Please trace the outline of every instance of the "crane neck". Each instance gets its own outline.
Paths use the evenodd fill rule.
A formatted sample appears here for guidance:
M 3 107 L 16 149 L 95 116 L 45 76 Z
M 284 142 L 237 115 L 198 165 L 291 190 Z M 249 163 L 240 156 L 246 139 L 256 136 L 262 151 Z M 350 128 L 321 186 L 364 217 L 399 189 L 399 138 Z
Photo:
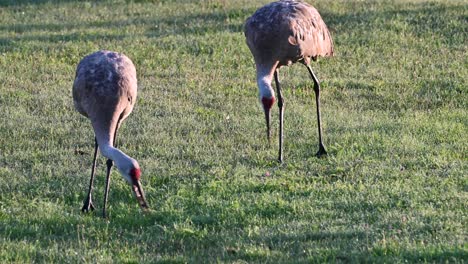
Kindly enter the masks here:
M 263 67 L 259 65 L 257 65 L 257 83 L 259 91 L 259 94 L 260 98 L 274 98 L 275 94 L 273 89 L 271 85 L 273 77 L 274 72 L 275 71 L 270 68 L 272 67 Z
M 113 146 L 113 135 L 106 133 L 100 133 L 96 131 L 96 139 L 102 155 L 107 158 L 113 161 L 119 170 L 126 169 L 133 166 L 131 165 L 137 162 L 119 149 Z
M 120 168 L 121 168 L 126 164 L 132 160 L 129 156 L 117 148 L 113 146 L 114 137 L 114 133 L 116 126 L 117 122 L 111 122 L 111 124 L 104 122 L 99 122 L 99 119 L 95 118 L 91 118 L 92 123 L 98 145 L 103 156 L 114 161 L 115 165 Z
M 132 163 L 132 158 L 117 148 L 116 148 L 109 144 L 105 144 L 103 145 L 99 145 L 99 147 L 103 156 L 115 162 L 115 164 L 118 168 L 122 168 L 123 166 L 121 165 L 128 163 Z

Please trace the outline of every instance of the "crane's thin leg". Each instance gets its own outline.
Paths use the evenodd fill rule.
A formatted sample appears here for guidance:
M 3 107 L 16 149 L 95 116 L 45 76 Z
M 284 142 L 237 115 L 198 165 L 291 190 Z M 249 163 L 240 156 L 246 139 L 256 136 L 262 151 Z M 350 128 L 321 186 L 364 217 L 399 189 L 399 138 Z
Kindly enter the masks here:
M 283 124 L 284 110 L 283 105 L 284 107 L 284 101 L 282 93 L 280 86 L 279 78 L 278 77 L 279 71 L 277 68 L 274 73 L 274 77 L 277 90 L 277 94 L 279 111 L 279 149 L 278 160 L 281 164 L 283 161 Z
M 106 184 L 104 197 L 103 214 L 103 218 L 107 218 L 106 210 L 107 200 L 108 202 L 108 197 L 110 186 L 110 175 L 111 169 L 113 165 L 113 161 L 110 159 L 108 159 L 106 163 L 107 165 Z M 120 123 L 121 119 L 119 117 L 119 120 L 116 126 L 114 134 L 113 145 L 115 148 L 116 137 L 117 139 L 117 133 Z
M 314 90 L 316 98 L 317 118 L 318 125 L 319 141 L 319 150 L 316 155 L 319 157 L 325 155 L 327 155 L 327 152 L 324 146 L 322 139 L 321 119 L 320 110 L 320 86 L 318 78 L 316 76 L 309 65 L 306 65 L 309 72 L 314 82 Z
M 111 169 L 113 165 L 113 161 L 109 159 L 106 161 L 107 166 L 106 183 L 104 199 L 103 212 L 103 218 L 107 218 L 106 209 L 107 202 L 110 185 L 110 175 Z
M 95 137 L 95 142 L 94 155 L 92 168 L 91 173 L 90 183 L 87 197 L 82 208 L 82 212 L 89 212 L 91 209 L 91 211 L 95 209 L 92 202 L 92 194 L 94 178 L 95 175 L 96 163 L 98 152 L 98 145 L 97 140 Z

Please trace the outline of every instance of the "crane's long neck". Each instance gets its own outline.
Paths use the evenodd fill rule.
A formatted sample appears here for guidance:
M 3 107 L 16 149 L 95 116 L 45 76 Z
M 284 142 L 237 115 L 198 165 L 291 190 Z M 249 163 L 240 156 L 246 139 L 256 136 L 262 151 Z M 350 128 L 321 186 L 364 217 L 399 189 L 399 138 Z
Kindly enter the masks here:
M 270 110 L 275 101 L 275 94 L 271 84 L 273 78 L 274 72 L 276 69 L 277 63 L 272 65 L 270 64 L 261 64 L 257 62 L 256 64 L 257 72 L 257 82 L 259 90 L 259 97 L 261 102 L 263 106 L 267 128 L 267 138 L 270 143 Z
M 99 147 L 103 156 L 114 161 L 117 167 L 121 168 L 123 164 L 127 163 L 131 163 L 132 158 L 131 158 L 123 152 L 117 148 L 113 147 L 113 146 L 108 144 L 100 145 L 98 140 Z
M 124 168 L 128 164 L 133 163 L 133 159 L 117 148 L 113 146 L 114 135 L 116 126 L 113 125 L 109 126 L 102 122 L 92 122 L 97 142 L 103 156 L 114 161 L 115 165 L 119 168 Z
M 257 83 L 259 91 L 259 95 L 260 99 L 265 98 L 274 98 L 275 94 L 273 89 L 271 85 L 273 77 L 274 72 L 276 65 L 272 66 L 268 66 L 260 64 L 256 64 L 257 72 Z
M 265 98 L 271 99 L 275 100 L 275 92 L 272 88 L 271 83 L 273 79 L 273 75 L 275 72 L 277 65 L 278 67 L 278 62 L 270 63 L 271 62 L 265 63 L 259 62 L 257 61 L 255 65 L 257 69 L 257 82 L 260 99 Z

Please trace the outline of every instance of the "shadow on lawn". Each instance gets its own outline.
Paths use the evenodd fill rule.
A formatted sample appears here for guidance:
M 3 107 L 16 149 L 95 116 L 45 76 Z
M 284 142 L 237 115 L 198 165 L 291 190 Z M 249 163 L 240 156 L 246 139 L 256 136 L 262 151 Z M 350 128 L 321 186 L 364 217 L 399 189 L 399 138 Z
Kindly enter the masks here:
M 176 16 L 161 18 L 141 18 L 137 17 L 126 20 L 116 20 L 96 21 L 85 23 L 60 23 L 26 24 L 0 25 L 0 31 L 11 31 L 23 34 L 11 39 L 6 38 L 0 39 L 0 50 L 7 51 L 12 49 L 17 41 L 37 41 L 46 42 L 75 41 L 120 40 L 130 36 L 126 33 L 111 34 L 95 33 L 90 33 L 89 29 L 111 29 L 117 32 L 122 28 L 131 25 L 135 25 L 146 28 L 144 35 L 150 38 L 157 38 L 180 35 L 185 36 L 213 34 L 220 32 L 231 32 L 239 33 L 243 32 L 243 25 L 246 18 L 255 12 L 255 8 L 250 9 L 215 11 L 208 13 L 191 14 L 184 16 Z M 321 11 L 324 19 L 332 32 L 336 42 L 340 44 L 340 34 L 348 32 L 361 31 L 363 36 L 368 35 L 377 30 L 399 31 L 403 30 L 392 22 L 399 21 L 404 21 L 408 26 L 407 30 L 419 36 L 430 34 L 435 34 L 440 36 L 444 42 L 451 44 L 460 44 L 457 40 L 453 40 L 453 34 L 462 34 L 464 29 L 451 26 L 454 21 L 463 22 L 467 19 L 461 15 L 455 16 L 451 13 L 460 7 L 446 7 L 442 5 L 433 3 L 428 5 L 414 4 L 403 10 L 391 10 L 354 12 L 342 15 Z M 59 34 L 44 35 L 25 34 L 26 33 L 34 33 L 35 30 L 46 30 L 55 32 L 64 31 Z M 17 5 L 15 1 L 4 1 L 2 5 Z M 367 37 L 362 37 L 363 42 L 369 41 Z M 27 1 L 27 3 L 36 3 L 37 1 Z M 44 3 L 49 1 L 39 1 L 39 3 Z M 76 32 L 68 33 L 71 29 Z
M 126 216 L 108 222 L 98 217 L 92 216 L 75 217 L 43 218 L 30 219 L 28 223 L 10 219 L 5 221 L 0 228 L 5 242 L 21 243 L 22 248 L 14 254 L 21 254 L 27 244 L 32 246 L 27 251 L 35 262 L 50 259 L 49 254 L 54 254 L 56 259 L 84 259 L 82 254 L 76 255 L 72 252 L 89 252 L 84 258 L 93 258 L 103 252 L 114 254 L 119 259 L 122 247 L 132 250 L 135 246 L 145 248 L 145 259 L 151 259 L 159 255 L 169 259 L 175 256 L 186 261 L 215 259 L 252 261 L 293 260 L 297 262 L 322 262 L 337 261 L 352 262 L 392 260 L 425 261 L 456 261 L 468 257 L 467 253 L 460 248 L 440 249 L 421 248 L 413 251 L 402 249 L 398 246 L 383 246 L 375 242 L 380 238 L 365 232 L 351 230 L 339 232 L 300 230 L 296 232 L 271 232 L 264 234 L 251 235 L 241 227 L 236 228 L 236 234 L 229 235 L 212 231 L 205 234 L 194 229 L 176 229 L 175 227 L 179 221 L 160 221 L 168 216 L 159 212 L 150 217 Z M 168 215 L 169 219 L 174 219 L 175 215 Z M 132 258 L 139 256 L 131 253 Z
M 81 254 L 76 255 L 72 252 L 92 252 L 85 256 L 92 259 L 95 254 L 109 253 L 117 255 L 118 260 L 124 247 L 130 250 L 142 247 L 146 259 L 152 259 L 157 255 L 169 258 L 176 256 L 184 262 L 198 260 L 202 261 L 218 259 L 268 262 L 274 260 L 293 260 L 297 262 L 327 262 L 331 261 L 360 262 L 365 261 L 378 262 L 382 260 L 403 259 L 419 261 L 428 261 L 455 260 L 466 258 L 466 252 L 456 247 L 445 249 L 433 249 L 422 247 L 415 251 L 409 251 L 397 244 L 382 245 L 380 232 L 386 232 L 377 224 L 363 229 L 356 224 L 336 231 L 331 231 L 318 226 L 319 220 L 301 226 L 296 226 L 285 223 L 269 226 L 258 226 L 260 232 L 251 233 L 252 227 L 258 225 L 258 219 L 268 221 L 279 216 L 259 213 L 255 210 L 245 210 L 227 209 L 221 205 L 216 206 L 195 203 L 181 205 L 180 211 L 169 212 L 156 209 L 146 214 L 142 214 L 137 210 L 121 207 L 111 208 L 110 221 L 101 218 L 99 207 L 95 215 L 60 214 L 61 208 L 68 205 L 55 207 L 56 213 L 48 215 L 41 213 L 22 220 L 11 216 L 3 218 L 0 231 L 3 235 L 3 242 L 21 243 L 22 247 L 15 254 L 21 255 L 26 246 L 34 263 L 50 259 L 48 254 L 55 254 L 57 259 L 83 259 Z M 351 214 L 357 211 L 368 212 L 368 208 L 356 203 L 353 208 L 338 203 L 332 210 Z M 123 196 L 111 199 L 113 204 L 129 203 Z M 37 203 L 35 207 L 30 207 L 28 211 L 41 210 L 42 203 Z M 411 230 L 415 233 L 424 232 L 423 227 L 419 230 Z M 210 216 L 204 216 L 205 212 L 210 212 Z M 191 224 L 187 224 L 187 219 L 191 219 Z M 131 257 L 140 257 L 137 253 Z M 378 211 L 374 216 L 378 219 Z M 319 219 L 324 216 L 315 215 Z
M 56 4 L 60 4 L 66 2 L 74 2 L 74 0 L 0 0 L 0 7 L 20 6 L 29 5 L 42 5 L 48 3 Z
M 368 9 L 364 6 L 370 3 L 362 2 L 355 8 L 356 12 L 349 12 L 345 14 L 338 15 L 333 13 L 322 11 L 322 16 L 332 32 L 332 34 L 338 41 L 341 32 L 347 33 L 355 31 L 359 32 L 363 35 L 372 35 L 376 32 L 383 30 L 399 33 L 403 31 L 410 32 L 419 37 L 430 37 L 439 36 L 441 40 L 449 44 L 464 44 L 462 43 L 451 43 L 455 34 L 463 35 L 466 30 L 463 26 L 466 22 L 466 18 L 460 10 L 464 6 L 452 6 L 448 7 L 442 4 L 436 3 L 413 3 L 403 4 L 396 6 L 390 10 L 366 11 L 359 11 Z M 462 27 L 456 27 L 457 23 Z M 373 2 L 372 4 L 378 4 L 378 2 Z
M 60 255 L 60 258 L 81 258 L 81 256 L 70 255 L 70 248 L 77 252 L 85 252 L 90 250 L 96 254 L 100 252 L 109 252 L 120 253 L 120 247 L 131 245 L 143 245 L 148 251 L 145 255 L 152 253 L 164 256 L 183 256 L 185 260 L 196 259 L 204 260 L 211 259 L 235 259 L 265 261 L 272 259 L 266 254 L 259 254 L 251 249 L 263 247 L 268 251 L 291 255 L 298 259 L 306 259 L 303 250 L 311 243 L 338 241 L 342 246 L 363 235 L 355 232 L 343 233 L 312 232 L 306 231 L 296 235 L 290 235 L 281 233 L 264 236 L 250 237 L 248 233 L 239 229 L 238 233 L 229 237 L 220 237 L 218 232 L 203 234 L 195 229 L 182 229 L 174 227 L 181 221 L 159 221 L 167 215 L 158 213 L 148 217 L 130 216 L 113 219 L 109 222 L 95 216 L 83 216 L 84 219 L 73 217 L 68 220 L 64 217 L 54 218 L 42 218 L 30 219 L 27 223 L 14 220 L 4 221 L 0 230 L 4 234 L 3 240 L 24 245 L 31 245 L 28 252 L 32 252 L 34 261 L 39 261 L 49 259 L 48 254 L 54 254 L 53 247 L 57 250 L 56 255 Z M 240 243 L 242 247 L 231 250 L 231 245 Z M 345 254 L 337 258 L 346 258 Z M 320 244 L 317 244 L 317 249 L 321 248 Z M 21 251 L 15 253 L 21 254 Z
M 242 32 L 245 14 L 255 11 L 253 10 L 233 10 L 224 12 L 220 11 L 183 16 L 177 16 L 165 18 L 131 18 L 127 20 L 116 20 L 96 21 L 85 23 L 62 23 L 26 24 L 0 25 L 0 31 L 7 31 L 19 33 L 16 37 L 10 38 L 0 38 L 0 52 L 7 52 L 12 50 L 17 47 L 19 42 L 47 42 L 51 43 L 89 41 L 109 41 L 122 40 L 134 36 L 127 33 L 118 33 L 120 29 L 129 26 L 135 26 L 146 28 L 144 35 L 150 38 L 157 38 L 181 35 L 186 36 L 212 34 L 219 32 Z M 46 35 L 39 33 L 35 35 L 35 31 L 45 31 L 56 32 Z M 99 33 L 91 32 L 99 29 Z

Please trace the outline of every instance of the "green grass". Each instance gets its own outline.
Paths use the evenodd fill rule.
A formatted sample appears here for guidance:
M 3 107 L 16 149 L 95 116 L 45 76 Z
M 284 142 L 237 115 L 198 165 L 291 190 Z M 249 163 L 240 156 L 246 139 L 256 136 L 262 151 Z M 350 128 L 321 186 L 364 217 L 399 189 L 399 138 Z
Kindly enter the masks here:
M 32 263 L 123 262 L 207 263 L 284 262 L 288 263 L 359 262 L 393 263 L 414 262 L 465 262 L 468 258 L 467 228 L 468 120 L 468 4 L 464 1 L 381 0 L 313 1 L 331 30 L 335 43 L 336 57 L 312 64 L 322 83 L 322 112 L 325 142 L 330 154 L 321 160 L 313 156 L 318 150 L 313 85 L 304 66 L 296 65 L 280 70 L 286 102 L 285 121 L 285 165 L 276 164 L 277 138 L 267 147 L 263 114 L 258 100 L 253 60 L 245 42 L 242 30 L 244 20 L 266 1 L 180 0 L 75 2 L 71 1 L 22 1 L 0 0 L 0 191 L 0 262 Z M 140 162 L 143 172 L 142 180 L 152 211 L 142 215 L 128 185 L 117 172 L 113 170 L 109 206 L 110 220 L 101 219 L 106 160 L 100 158 L 94 197 L 97 212 L 85 216 L 80 211 L 87 188 L 93 149 L 93 133 L 88 120 L 74 111 L 71 96 L 75 67 L 82 57 L 101 48 L 126 53 L 136 64 L 139 80 L 139 95 L 136 107 L 119 132 L 118 146 Z M 273 122 L 273 132 L 277 133 L 278 123 Z

